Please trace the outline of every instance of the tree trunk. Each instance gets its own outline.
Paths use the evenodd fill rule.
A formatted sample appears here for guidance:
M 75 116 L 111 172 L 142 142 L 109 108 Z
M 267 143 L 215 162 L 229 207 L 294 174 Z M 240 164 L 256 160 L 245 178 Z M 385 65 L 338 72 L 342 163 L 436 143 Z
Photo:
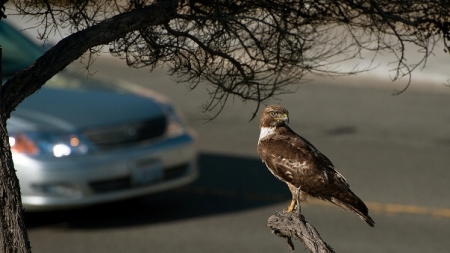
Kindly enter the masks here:
M 0 237 L 0 241 L 3 253 L 27 252 L 31 252 L 31 249 L 25 225 L 20 192 L 19 182 L 16 175 L 12 159 L 12 156 L 9 143 L 9 138 L 6 126 L 6 117 L 3 106 L 0 106 L 0 140 L 1 144 L 0 161 L 0 222 L 1 226 Z
M 29 241 L 27 232 L 24 221 L 24 215 L 22 205 L 19 182 L 15 172 L 9 141 L 9 135 L 6 127 L 6 123 L 9 113 L 5 113 L 5 108 L 2 103 L 0 106 L 0 142 L 1 144 L 0 159 L 0 234 L 1 252 L 6 253 L 14 253 L 19 252 L 23 253 L 27 252 L 31 252 L 31 247 Z M 0 44 L 0 80 L 2 80 L 1 76 L 2 70 L 2 48 Z

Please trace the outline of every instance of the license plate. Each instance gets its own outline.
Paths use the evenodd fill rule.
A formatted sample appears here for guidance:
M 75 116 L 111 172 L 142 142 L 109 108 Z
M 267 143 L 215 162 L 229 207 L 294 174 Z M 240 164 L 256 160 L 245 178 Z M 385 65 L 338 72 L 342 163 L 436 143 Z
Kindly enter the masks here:
M 131 169 L 131 183 L 134 185 L 138 185 L 147 184 L 161 180 L 163 177 L 163 171 L 161 163 L 158 161 L 150 161 L 152 162 L 139 163 L 135 164 L 137 165 Z

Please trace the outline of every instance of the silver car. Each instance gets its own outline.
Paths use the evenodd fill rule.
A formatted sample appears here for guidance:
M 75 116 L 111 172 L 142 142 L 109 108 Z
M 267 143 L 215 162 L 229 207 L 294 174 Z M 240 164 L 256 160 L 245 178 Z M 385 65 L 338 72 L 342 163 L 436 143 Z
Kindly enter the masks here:
M 8 122 L 8 128 L 14 163 L 20 183 L 23 203 L 26 211 L 48 210 L 90 205 L 141 196 L 178 187 L 189 183 L 196 179 L 198 172 L 196 165 L 197 152 L 195 144 L 195 135 L 184 122 L 180 114 L 165 96 L 138 86 L 121 82 L 88 79 L 68 72 L 62 72 L 50 80 L 41 90 L 24 100 L 13 113 Z M 0 44 L 3 48 L 3 78 L 7 77 L 30 64 L 42 54 L 42 50 L 5 22 L 0 24 Z

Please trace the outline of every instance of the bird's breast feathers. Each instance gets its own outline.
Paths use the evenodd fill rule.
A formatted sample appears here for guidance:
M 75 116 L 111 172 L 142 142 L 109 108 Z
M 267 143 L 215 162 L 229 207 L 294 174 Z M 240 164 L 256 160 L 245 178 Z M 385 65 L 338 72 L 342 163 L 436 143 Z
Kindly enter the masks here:
M 329 183 L 332 177 L 340 177 L 340 174 L 334 170 L 332 163 L 311 144 L 303 138 L 292 132 L 288 127 L 282 128 L 266 128 L 262 127 L 258 144 L 258 153 L 272 174 L 282 181 L 288 182 L 294 185 L 302 185 L 305 187 L 314 184 L 318 187 L 325 184 Z M 345 185 L 345 180 L 342 176 L 342 180 Z M 330 173 L 334 175 L 327 175 Z
M 259 141 L 258 148 L 258 152 L 264 162 L 268 168 L 278 179 L 297 185 L 299 180 L 301 181 L 306 180 L 318 172 L 316 166 L 307 151 L 300 148 L 292 146 L 288 140 L 268 138 L 263 138 Z M 324 176 L 321 172 L 320 178 L 324 180 L 326 179 L 326 175 Z
M 274 127 L 262 127 L 260 130 L 260 134 L 259 138 L 258 143 L 259 144 L 261 140 L 270 138 L 272 136 L 276 134 L 276 128 Z

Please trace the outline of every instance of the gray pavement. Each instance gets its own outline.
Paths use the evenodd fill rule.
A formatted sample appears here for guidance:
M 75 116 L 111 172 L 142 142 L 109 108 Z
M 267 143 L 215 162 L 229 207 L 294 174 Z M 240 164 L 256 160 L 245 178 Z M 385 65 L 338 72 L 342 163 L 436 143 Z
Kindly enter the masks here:
M 366 202 L 376 223 L 375 228 L 370 228 L 353 214 L 337 207 L 314 201 L 302 209 L 306 219 L 317 228 L 326 242 L 339 252 L 447 252 L 450 245 L 447 237 L 450 231 L 449 165 L 450 159 L 450 88 L 422 83 L 415 84 L 401 96 L 391 96 L 394 89 L 400 89 L 402 84 L 389 84 L 372 76 L 335 79 L 316 79 L 310 83 L 299 85 L 296 93 L 280 96 L 271 102 L 280 104 L 290 110 L 290 126 L 310 141 L 332 160 L 338 170 L 346 177 L 354 192 Z M 128 68 L 123 62 L 107 57 L 100 57 L 90 70 L 94 77 L 104 75 L 149 87 L 170 97 L 185 113 L 188 120 L 199 135 L 201 178 L 191 186 L 141 199 L 105 205 L 78 210 L 27 215 L 31 243 L 35 252 L 289 252 L 283 239 L 271 234 L 266 225 L 267 218 L 276 211 L 286 208 L 289 198 L 287 187 L 272 176 L 257 157 L 258 120 L 249 121 L 256 104 L 231 101 L 215 120 L 205 123 L 200 107 L 208 98 L 204 85 L 188 92 L 183 84 L 174 84 L 161 69 L 151 73 L 146 70 Z M 85 75 L 77 62 L 72 68 Z M 298 252 L 304 252 L 300 242 L 295 242 Z

